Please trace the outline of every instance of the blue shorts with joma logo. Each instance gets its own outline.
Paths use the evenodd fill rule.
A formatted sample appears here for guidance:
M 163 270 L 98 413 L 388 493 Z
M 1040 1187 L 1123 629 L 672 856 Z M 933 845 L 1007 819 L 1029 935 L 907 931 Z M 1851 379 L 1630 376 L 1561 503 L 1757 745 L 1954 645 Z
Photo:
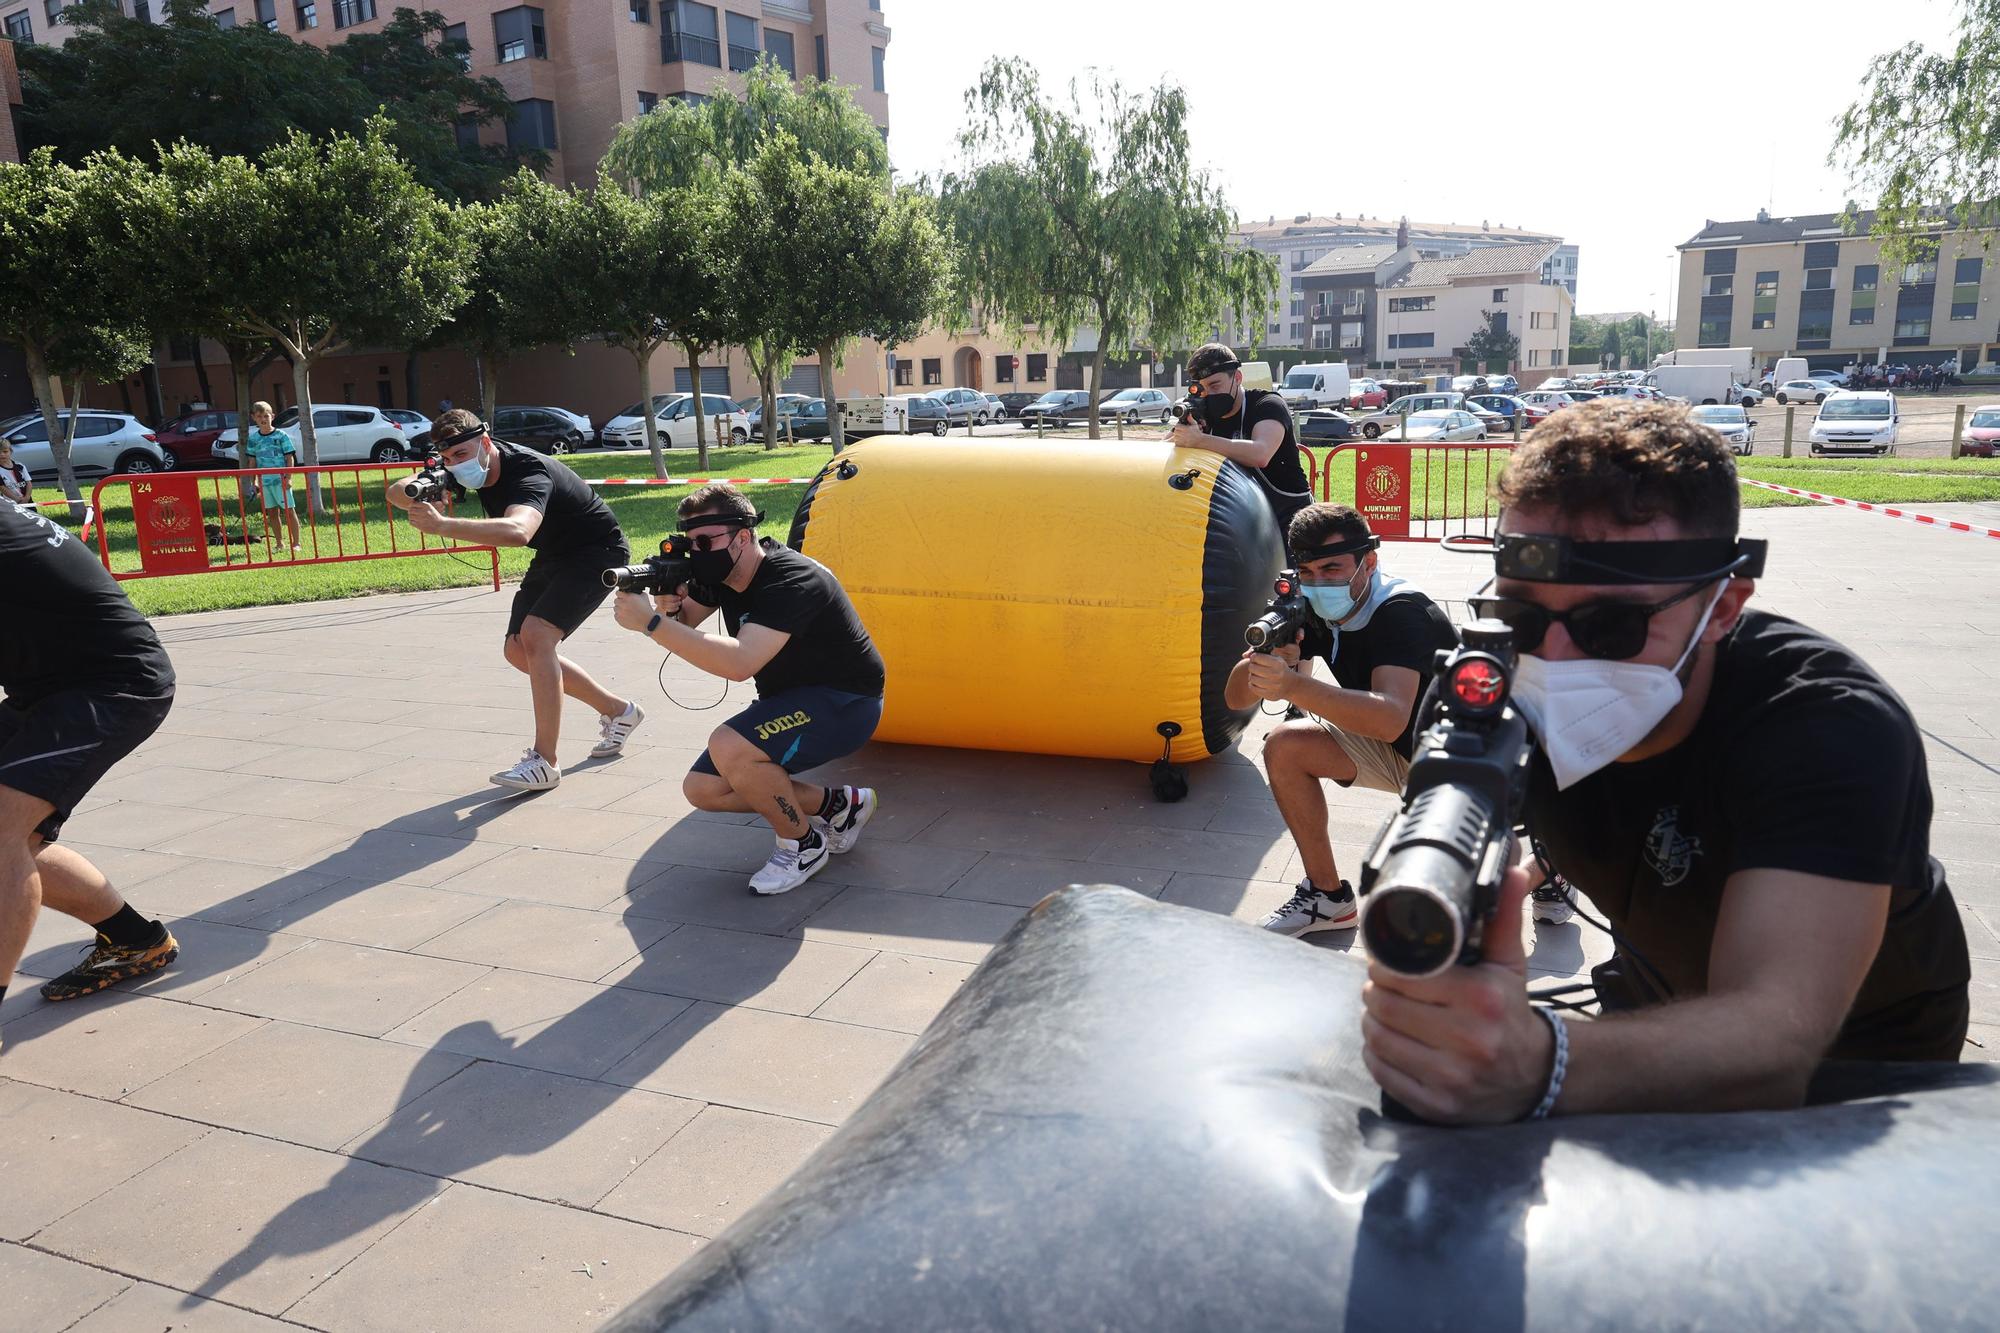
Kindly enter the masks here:
M 882 715 L 882 697 L 854 694 L 823 687 L 800 687 L 762 698 L 724 723 L 790 773 L 798 773 L 853 753 L 871 738 Z M 706 749 L 692 765 L 695 772 L 719 774 Z

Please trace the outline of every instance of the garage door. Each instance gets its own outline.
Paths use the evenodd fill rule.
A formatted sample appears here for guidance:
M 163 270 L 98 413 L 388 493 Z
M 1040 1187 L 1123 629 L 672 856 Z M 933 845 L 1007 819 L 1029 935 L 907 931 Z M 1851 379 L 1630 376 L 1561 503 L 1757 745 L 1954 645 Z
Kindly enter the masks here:
M 813 397 L 821 396 L 819 365 L 815 364 L 795 366 L 793 370 L 783 378 L 780 388 L 781 392 L 802 394 Z
M 702 370 L 702 385 L 704 392 L 731 396 L 729 366 L 718 367 L 704 366 Z M 688 367 L 677 367 L 674 371 L 674 390 L 678 393 L 686 393 L 691 391 L 691 377 Z

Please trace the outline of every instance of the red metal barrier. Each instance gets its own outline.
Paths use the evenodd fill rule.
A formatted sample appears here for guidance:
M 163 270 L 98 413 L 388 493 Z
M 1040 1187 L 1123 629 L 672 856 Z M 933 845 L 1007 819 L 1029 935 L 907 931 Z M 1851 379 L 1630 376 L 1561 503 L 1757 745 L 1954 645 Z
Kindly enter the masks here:
M 420 461 L 113 475 L 98 481 L 91 495 L 91 511 L 98 516 L 97 542 L 104 567 L 118 580 L 441 555 L 487 554 L 493 589 L 500 589 L 498 550 L 493 545 L 460 544 L 422 533 L 399 519 L 380 491 L 390 474 L 416 470 Z M 140 560 L 139 569 L 114 569 L 102 494 L 107 485 L 127 487 Z M 306 490 L 292 493 L 302 538 L 298 552 L 291 551 L 281 510 L 262 508 L 263 477 L 306 478 Z M 322 500 L 317 511 L 308 493 L 316 489 Z M 260 538 L 252 536 L 252 522 L 263 524 Z
M 1322 502 L 1351 504 L 1368 519 L 1371 529 L 1385 540 L 1432 540 L 1463 533 L 1491 534 L 1499 513 L 1491 489 L 1513 446 L 1512 440 L 1453 443 L 1404 443 L 1381 439 L 1342 442 L 1326 449 L 1323 459 L 1302 448 L 1312 486 Z M 1338 455 L 1351 452 L 1355 459 L 1351 494 L 1333 495 Z

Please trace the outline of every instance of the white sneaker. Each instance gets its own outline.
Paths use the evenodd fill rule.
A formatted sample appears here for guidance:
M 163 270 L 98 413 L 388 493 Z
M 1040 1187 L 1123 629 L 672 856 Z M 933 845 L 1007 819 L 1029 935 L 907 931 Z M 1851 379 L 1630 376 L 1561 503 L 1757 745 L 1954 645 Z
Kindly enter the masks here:
M 1295 937 L 1323 930 L 1341 930 L 1354 928 L 1358 920 L 1358 907 L 1351 887 L 1343 879 L 1336 894 L 1316 888 L 1308 878 L 1300 882 L 1291 898 L 1265 918 L 1261 925 L 1264 930 Z
M 809 829 L 806 839 L 794 840 L 778 838 L 774 852 L 763 868 L 750 878 L 749 887 L 760 895 L 782 894 L 803 884 L 827 865 L 831 854 L 826 839 L 815 830 Z
M 619 754 L 624 744 L 645 719 L 645 714 L 635 700 L 628 703 L 623 713 L 616 716 L 600 715 L 600 730 L 602 739 L 590 752 L 590 758 L 607 758 Z
M 561 771 L 556 765 L 543 758 L 537 751 L 530 749 L 524 753 L 522 759 L 509 769 L 491 775 L 490 781 L 497 785 L 519 791 L 530 792 L 552 789 L 560 783 Z
M 1574 914 L 1574 906 L 1567 886 L 1559 879 L 1552 879 L 1532 890 L 1532 916 L 1535 923 L 1560 924 L 1568 922 Z
M 812 817 L 812 824 L 821 833 L 833 855 L 844 853 L 855 845 L 863 828 L 875 812 L 879 803 L 875 789 L 843 787 L 837 789 L 842 795 L 842 806 L 829 818 Z

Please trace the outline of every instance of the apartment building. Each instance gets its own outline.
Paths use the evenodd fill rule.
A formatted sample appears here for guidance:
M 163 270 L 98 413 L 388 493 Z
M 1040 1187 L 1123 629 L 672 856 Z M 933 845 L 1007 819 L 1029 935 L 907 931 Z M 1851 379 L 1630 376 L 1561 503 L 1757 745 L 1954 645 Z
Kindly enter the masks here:
M 1573 301 L 1576 293 L 1580 249 L 1555 235 L 1482 221 L 1478 226 L 1416 222 L 1370 216 L 1326 216 L 1301 214 L 1285 222 L 1273 217 L 1263 224 L 1239 224 L 1233 241 L 1271 256 L 1280 267 L 1280 289 L 1266 318 L 1258 325 L 1233 327 L 1231 340 L 1244 345 L 1289 347 L 1306 345 L 1311 336 L 1305 271 L 1335 250 L 1357 247 L 1378 247 L 1403 235 L 1421 259 L 1447 259 L 1465 256 L 1478 249 L 1533 243 L 1554 242 L 1539 281 L 1566 287 Z
M 1956 218 L 1941 209 L 1930 235 L 1937 248 L 1933 258 L 1897 267 L 1882 262 L 1879 242 L 1869 236 L 1875 214 L 1861 210 L 1851 235 L 1835 213 L 1775 217 L 1766 212 L 1742 221 L 1710 221 L 1680 248 L 1677 347 L 1751 347 L 1766 368 L 1783 356 L 1803 356 L 1813 369 L 1838 369 L 1855 362 L 1956 363 L 1965 369 L 2000 358 L 2000 280 L 1990 248 L 2000 230 L 1958 230 Z
M 1483 248 L 1456 259 L 1420 260 L 1407 267 L 1378 292 L 1381 309 L 1373 360 L 1409 373 L 1452 371 L 1469 355 L 1468 344 L 1490 317 L 1495 328 L 1514 334 L 1521 346 L 1516 363 L 1523 382 L 1531 382 L 1565 364 L 1574 303 L 1565 284 L 1543 282 L 1540 274 L 1559 244 L 1552 242 Z
M 1330 251 L 1301 272 L 1306 315 L 1304 349 L 1338 354 L 1325 359 L 1364 363 L 1372 359 L 1381 317 L 1380 292 L 1418 260 L 1406 237 L 1398 237 L 1405 243 L 1345 246 Z

